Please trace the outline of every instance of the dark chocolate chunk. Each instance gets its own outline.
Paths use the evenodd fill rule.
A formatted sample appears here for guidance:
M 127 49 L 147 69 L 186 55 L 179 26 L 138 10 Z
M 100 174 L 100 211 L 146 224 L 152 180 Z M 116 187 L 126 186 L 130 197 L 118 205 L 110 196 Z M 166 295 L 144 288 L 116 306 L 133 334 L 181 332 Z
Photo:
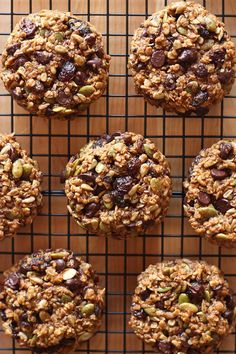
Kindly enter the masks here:
M 118 206 L 123 208 L 127 206 L 127 202 L 124 199 L 124 193 L 122 192 L 120 192 L 117 190 L 111 192 L 111 196 L 112 200 L 115 205 L 119 205 Z
M 146 290 L 140 293 L 140 297 L 142 301 L 144 301 L 148 299 L 152 292 L 151 290 L 147 288 Z
M 222 66 L 222 64 L 223 64 L 225 60 L 226 50 L 223 48 L 218 48 L 214 50 L 213 50 L 209 55 L 210 58 L 214 64 L 218 66 Z
M 131 158 L 128 162 L 127 165 L 126 169 L 127 167 L 127 173 L 132 176 L 135 177 L 139 172 L 141 164 L 141 162 L 139 158 L 133 157 L 135 158 Z
M 71 94 L 66 94 L 64 90 L 59 90 L 58 95 L 56 98 L 56 100 L 60 105 L 68 107 L 72 107 L 70 106 L 73 105 L 74 102 L 73 97 Z
M 200 25 L 198 29 L 198 33 L 201 34 L 199 35 L 205 39 L 208 39 L 212 37 L 212 33 L 211 33 L 202 25 Z
M 79 86 L 83 86 L 85 83 L 87 79 L 87 75 L 83 72 L 81 71 L 77 71 L 74 78 L 75 83 Z
M 197 50 L 193 48 L 186 48 L 181 51 L 179 56 L 178 57 L 178 61 L 183 64 L 191 64 L 197 60 L 198 56 Z
M 65 281 L 65 285 L 72 291 L 77 291 L 81 289 L 82 285 L 81 281 L 77 278 L 73 278 Z
M 176 87 L 176 75 L 174 74 L 167 74 L 164 84 L 164 85 L 166 89 L 166 90 L 171 91 L 175 89 Z
M 154 51 L 151 58 L 151 63 L 154 68 L 160 68 L 165 64 L 165 60 L 166 60 L 165 54 L 163 50 L 159 49 L 159 50 Z
M 74 64 L 72 62 L 68 61 L 66 62 L 65 62 L 59 70 L 58 76 L 58 80 L 62 81 L 63 82 L 68 82 L 72 80 L 74 78 L 76 69 Z
M 102 59 L 98 58 L 100 57 L 95 56 L 94 57 L 87 61 L 86 64 L 88 66 L 94 70 L 97 70 L 102 67 L 103 64 Z
M 36 31 L 37 29 L 37 28 L 36 24 L 29 19 L 30 18 L 25 18 L 21 21 L 20 26 L 21 30 L 25 33 L 27 38 L 32 37 Z
M 215 168 L 212 168 L 210 172 L 212 177 L 213 177 L 214 180 L 222 180 L 226 178 L 227 176 L 228 178 L 228 171 L 226 170 L 219 170 Z
M 16 43 L 12 45 L 11 46 L 6 48 L 6 51 L 8 55 L 13 55 L 16 51 L 16 50 L 20 48 L 21 44 L 22 43 Z
M 5 281 L 5 286 L 9 287 L 13 290 L 18 290 L 20 286 L 20 278 L 18 274 L 16 273 L 11 273 L 11 275 L 10 273 Z
M 234 150 L 232 144 L 230 143 L 221 143 L 220 146 L 220 151 L 219 156 L 224 160 L 231 158 L 233 158 L 233 154 Z
M 187 294 L 189 295 L 190 301 L 196 304 L 197 304 L 201 303 L 204 297 L 204 289 L 203 285 L 197 282 L 195 282 L 191 284 L 191 285 L 187 290 Z
M 206 206 L 210 204 L 211 203 L 211 199 L 210 195 L 204 192 L 200 191 L 198 195 L 198 200 L 201 205 Z
M 159 309 L 164 310 L 165 308 L 165 306 L 164 301 L 158 301 L 155 303 L 155 307 Z
M 218 199 L 214 201 L 213 202 L 214 207 L 223 214 L 225 214 L 228 210 L 232 208 L 232 206 L 230 204 L 229 200 L 224 198 L 219 198 L 221 199 Z
M 219 80 L 223 85 L 229 83 L 232 79 L 233 81 L 234 75 L 234 71 L 235 70 L 226 68 L 223 70 L 218 71 L 217 75 Z
M 198 77 L 203 78 L 208 76 L 208 71 L 206 65 L 202 63 L 199 63 L 195 68 L 194 66 L 194 71 L 195 73 Z
M 93 203 L 94 202 L 87 204 L 84 209 L 84 212 L 86 216 L 90 218 L 94 216 L 96 214 L 100 207 L 99 204 Z
M 62 259 L 58 259 L 55 261 L 56 265 L 56 270 L 59 272 L 63 271 L 65 269 L 66 265 L 65 261 Z

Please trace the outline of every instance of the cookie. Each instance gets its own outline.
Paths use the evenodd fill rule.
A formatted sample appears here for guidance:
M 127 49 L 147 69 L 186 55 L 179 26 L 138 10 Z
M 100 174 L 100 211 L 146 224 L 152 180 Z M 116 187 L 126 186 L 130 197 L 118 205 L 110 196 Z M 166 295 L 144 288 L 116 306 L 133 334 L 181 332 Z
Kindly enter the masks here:
M 170 169 L 165 157 L 150 139 L 145 139 L 142 135 L 129 132 L 123 133 L 118 132 L 112 135 L 105 135 L 83 147 L 79 153 L 71 158 L 65 170 L 65 190 L 68 201 L 68 210 L 80 226 L 93 233 L 120 238 L 135 236 L 145 231 L 148 225 L 160 222 L 167 210 L 171 193 Z
M 2 326 L 5 332 L 15 338 L 20 345 L 40 353 L 67 353 L 92 337 L 100 326 L 101 322 L 104 304 L 104 290 L 98 286 L 98 278 L 93 270 L 91 265 L 85 262 L 79 257 L 74 256 L 73 252 L 63 249 L 41 251 L 25 257 L 14 267 L 14 271 L 8 272 L 5 276 L 0 295 L 0 313 L 2 320 Z
M 129 64 L 137 92 L 153 105 L 180 114 L 189 114 L 194 111 L 197 115 L 205 115 L 211 106 L 222 100 L 224 95 L 230 92 L 234 81 L 235 46 L 225 28 L 224 24 L 215 16 L 211 14 L 201 5 L 193 2 L 186 1 L 172 3 L 159 12 L 155 13 L 144 22 L 135 32 L 131 45 Z
M 186 190 L 185 204 L 184 208 L 186 214 L 189 218 L 189 222 L 196 232 L 204 236 L 209 240 L 221 246 L 225 246 L 229 247 L 236 246 L 236 164 L 236 141 L 226 141 L 222 140 L 208 148 L 202 150 L 193 162 L 189 172 L 189 178 L 185 181 L 184 186 Z
M 152 346 L 154 350 L 161 354 L 200 354 L 211 353 L 213 349 L 218 348 L 225 336 L 229 334 L 235 323 L 235 305 L 231 291 L 227 282 L 218 268 L 201 261 L 193 261 L 185 259 L 180 259 L 173 261 L 169 261 L 150 266 L 142 273 L 138 277 L 138 283 L 132 301 L 130 325 L 139 339 Z
M 101 35 L 92 24 L 77 18 L 68 13 L 52 10 L 43 10 L 38 13 L 31 14 L 21 19 L 15 27 L 8 40 L 2 56 L 3 67 L 1 77 L 5 86 L 19 105 L 23 107 L 31 113 L 44 116 L 68 117 L 84 110 L 102 95 L 106 87 L 108 75 L 110 57 L 105 54 Z
M 42 173 L 39 169 L 37 162 L 29 157 L 26 151 L 22 149 L 20 145 L 16 140 L 13 133 L 10 135 L 0 135 L 0 208 L 1 212 L 0 221 L 0 240 L 7 237 L 13 237 L 18 232 L 19 228 L 28 224 L 31 224 L 42 204 L 41 184 L 42 180 Z

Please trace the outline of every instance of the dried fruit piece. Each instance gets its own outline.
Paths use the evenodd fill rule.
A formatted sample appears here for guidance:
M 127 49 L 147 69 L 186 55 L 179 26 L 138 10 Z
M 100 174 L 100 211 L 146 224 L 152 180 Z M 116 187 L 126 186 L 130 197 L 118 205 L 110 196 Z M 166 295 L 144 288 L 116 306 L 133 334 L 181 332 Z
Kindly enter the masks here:
M 58 80 L 62 81 L 63 82 L 67 82 L 71 81 L 74 77 L 76 69 L 73 63 L 69 61 L 66 61 L 59 70 L 58 76 Z
M 234 150 L 232 144 L 230 143 L 221 143 L 220 146 L 220 152 L 219 156 L 224 160 L 231 158 L 233 158 L 233 154 Z
M 16 273 L 11 273 L 7 278 L 5 281 L 4 285 L 11 288 L 13 290 L 18 290 L 20 286 L 20 278 L 18 274 Z
M 183 49 L 178 57 L 178 61 L 181 63 L 186 64 L 191 64 L 197 60 L 198 56 L 197 50 L 194 48 L 186 48 L 184 49 Z
M 208 76 L 208 71 L 206 65 L 202 63 L 199 63 L 194 69 L 194 71 L 197 76 L 201 78 L 204 78 Z
M 167 74 L 164 84 L 165 88 L 169 91 L 171 91 L 175 89 L 176 87 L 176 75 L 174 74 Z
M 196 107 L 202 104 L 207 101 L 209 96 L 207 91 L 199 91 L 193 98 L 192 104 L 195 108 Z
M 34 56 L 38 63 L 45 65 L 49 63 L 52 58 L 52 53 L 51 53 L 44 51 L 36 51 L 34 54 Z
M 212 177 L 213 177 L 214 180 L 224 180 L 227 176 L 228 178 L 228 171 L 226 170 L 219 170 L 215 168 L 212 168 L 210 172 Z
M 25 33 L 26 37 L 28 38 L 32 36 L 33 36 L 37 29 L 37 28 L 36 24 L 29 19 L 27 18 L 25 18 L 21 21 L 20 26 L 21 30 Z
M 153 52 L 151 59 L 151 63 L 154 68 L 161 68 L 165 63 L 166 58 L 165 55 L 164 51 L 160 49 L 161 50 L 157 50 Z
M 86 216 L 90 218 L 94 216 L 98 211 L 100 208 L 99 204 L 94 203 L 90 203 L 86 205 L 84 209 L 84 212 Z
M 210 195 L 204 192 L 200 191 L 198 195 L 198 200 L 201 205 L 206 206 L 210 204 L 211 203 L 211 199 Z

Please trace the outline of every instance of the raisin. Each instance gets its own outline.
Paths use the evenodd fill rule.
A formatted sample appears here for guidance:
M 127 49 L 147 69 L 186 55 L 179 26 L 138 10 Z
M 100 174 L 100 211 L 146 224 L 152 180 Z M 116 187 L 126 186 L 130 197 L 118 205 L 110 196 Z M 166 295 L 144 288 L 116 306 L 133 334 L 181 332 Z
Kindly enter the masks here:
M 19 88 L 15 88 L 12 92 L 12 95 L 15 100 L 20 100 L 24 99 L 24 94 L 22 90 L 18 87 Z
M 112 200 L 115 205 L 119 205 L 118 206 L 123 208 L 127 206 L 127 202 L 124 199 L 124 193 L 120 192 L 116 190 L 111 192 L 111 196 Z
M 31 89 L 32 92 L 37 94 L 41 94 L 44 93 L 45 89 L 43 83 L 40 81 L 36 81 L 35 84 Z
M 84 209 L 85 215 L 89 218 L 93 217 L 96 214 L 100 207 L 99 204 L 93 203 L 94 202 L 87 204 Z
M 21 21 L 20 26 L 21 30 L 25 33 L 27 38 L 31 37 L 32 36 L 33 36 L 37 29 L 37 28 L 36 24 L 29 19 L 27 18 L 25 18 Z
M 36 51 L 34 54 L 34 56 L 38 63 L 45 65 L 49 63 L 52 58 L 52 54 L 45 51 Z
M 27 272 L 32 270 L 31 267 L 31 265 L 26 262 L 22 262 L 24 263 L 21 263 L 19 270 L 19 272 L 23 274 L 27 274 Z
M 147 318 L 147 314 L 145 312 L 143 308 L 139 309 L 141 310 L 137 310 L 133 311 L 133 316 L 141 320 L 145 320 Z
M 20 48 L 21 44 L 20 43 L 16 43 L 10 46 L 11 47 L 6 48 L 6 51 L 8 55 L 13 55 L 16 51 L 16 50 Z
M 187 294 L 188 294 L 190 299 L 193 303 L 198 304 L 203 300 L 204 296 L 204 288 L 200 283 L 196 282 L 193 282 L 189 288 L 188 287 Z
M 140 293 L 140 297 L 142 301 L 144 301 L 148 299 L 152 292 L 151 290 L 147 288 L 146 290 Z
M 7 278 L 5 281 L 5 286 L 6 286 L 14 290 L 18 290 L 20 286 L 20 279 L 18 274 L 16 273 L 11 273 Z
M 17 58 L 16 59 L 13 64 L 12 66 L 13 70 L 17 71 L 19 67 L 23 66 L 28 60 L 28 58 L 24 55 L 22 55 Z
M 83 22 L 83 20 L 80 25 L 77 29 L 78 30 L 80 35 L 83 36 L 85 36 L 91 33 L 91 29 L 88 23 L 87 22 Z
M 103 61 L 102 63 L 102 59 L 101 59 L 96 56 L 94 56 L 94 57 L 87 61 L 86 65 L 90 67 L 91 68 L 96 71 L 97 70 L 102 67 Z
M 198 56 L 197 50 L 193 48 L 185 48 L 187 49 L 183 49 L 178 57 L 178 61 L 183 64 L 191 64 L 197 60 Z
M 219 156 L 224 160 L 231 158 L 233 158 L 234 149 L 233 148 L 232 144 L 228 143 L 221 143 L 220 148 L 220 152 Z
M 225 68 L 224 70 L 218 71 L 217 75 L 219 80 L 222 83 L 220 84 L 225 84 L 229 83 L 232 79 L 233 81 L 234 75 L 234 71 L 233 69 L 229 69 Z
M 140 159 L 135 157 L 133 158 L 131 158 L 128 162 L 126 167 L 128 174 L 134 177 L 138 174 L 140 169 L 141 163 Z
M 209 96 L 207 91 L 199 91 L 193 98 L 192 104 L 195 108 L 196 107 L 207 101 Z
M 222 314 L 222 317 L 228 320 L 229 323 L 232 323 L 234 316 L 233 311 L 228 311 L 228 310 Z
M 209 56 L 212 61 L 215 65 L 222 66 L 222 64 L 223 64 L 225 60 L 226 50 L 223 48 L 220 48 L 216 49 L 209 54 Z
M 118 191 L 119 192 L 124 194 L 128 192 L 131 189 L 133 181 L 132 177 L 128 176 L 124 177 L 117 177 L 114 182 L 113 185 L 113 189 Z
M 63 82 L 68 82 L 72 80 L 74 78 L 76 69 L 73 63 L 69 61 L 68 61 L 64 63 L 60 69 L 58 75 L 58 80 L 62 81 Z
M 79 178 L 88 183 L 94 183 L 96 178 L 97 177 L 93 174 L 95 173 L 90 172 L 86 172 L 84 173 L 83 173 L 77 176 Z
M 77 71 L 74 78 L 75 83 L 79 86 L 83 86 L 84 85 L 86 80 L 87 80 L 87 76 L 84 72 L 80 71 Z
M 56 101 L 63 106 L 70 107 L 73 103 L 74 102 L 73 97 L 71 94 L 67 95 L 64 90 L 60 90 L 58 93 L 58 97 L 57 95 Z
M 93 46 L 96 42 L 96 37 L 92 34 L 88 34 L 87 36 L 86 34 L 85 40 L 89 46 Z
M 163 354 L 172 354 L 173 352 L 173 347 L 172 343 L 162 340 L 164 341 L 160 341 L 156 343 L 158 344 L 156 345 L 159 351 Z
M 208 39 L 212 37 L 212 35 L 204 26 L 200 25 L 198 29 L 198 34 L 199 32 L 200 36 L 206 39 Z
M 197 76 L 201 78 L 203 78 L 208 76 L 208 71 L 206 67 L 203 63 L 199 63 L 194 69 L 194 71 L 196 75 Z
M 176 75 L 172 74 L 167 74 L 164 84 L 164 85 L 166 89 L 166 90 L 171 91 L 175 89 L 176 87 Z
M 154 68 L 161 68 L 164 64 L 166 59 L 164 51 L 160 49 L 161 50 L 157 50 L 153 52 L 151 59 L 151 63 Z

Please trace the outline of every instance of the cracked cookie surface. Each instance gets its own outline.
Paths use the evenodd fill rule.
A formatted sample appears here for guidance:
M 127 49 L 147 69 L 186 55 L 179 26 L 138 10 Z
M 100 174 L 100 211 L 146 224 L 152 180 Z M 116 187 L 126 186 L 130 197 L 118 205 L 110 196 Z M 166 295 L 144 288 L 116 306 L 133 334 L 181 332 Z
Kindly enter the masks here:
M 146 343 L 152 346 L 154 350 L 161 354 L 200 354 L 211 353 L 213 349 L 218 348 L 225 336 L 229 334 L 232 329 L 235 322 L 235 305 L 232 293 L 227 282 L 220 271 L 216 266 L 210 265 L 202 261 L 193 261 L 186 259 L 180 259 L 173 261 L 169 261 L 150 266 L 142 273 L 138 277 L 138 283 L 132 301 L 130 325 L 138 337 Z
M 87 229 L 91 232 L 103 235 L 123 238 L 136 235 L 144 232 L 148 225 L 159 222 L 166 213 L 171 193 L 171 183 L 169 166 L 164 156 L 156 147 L 154 143 L 140 135 L 129 132 L 123 133 L 118 133 L 111 135 L 105 135 L 97 140 L 91 142 L 82 149 L 79 154 L 72 157 L 67 165 L 65 172 L 65 189 L 68 200 L 68 210 L 80 226 Z
M 234 81 L 235 69 L 235 46 L 227 32 L 223 23 L 199 4 L 192 2 L 175 2 L 149 17 L 135 32 L 131 45 L 129 64 L 137 92 L 143 95 L 151 104 L 179 114 L 187 114 L 194 112 L 198 115 L 205 115 L 211 106 L 223 99 L 223 96 L 231 90 Z
M 75 348 L 81 343 L 90 339 L 100 327 L 104 305 L 104 295 L 105 289 L 101 289 L 98 285 L 98 278 L 91 265 L 85 262 L 79 257 L 74 256 L 73 252 L 63 249 L 39 251 L 23 259 L 15 266 L 13 271 L 7 273 L 3 282 L 0 297 L 0 314 L 4 331 L 16 339 L 21 346 L 27 347 L 39 353 L 66 353 Z
M 6 88 L 17 102 L 31 113 L 44 116 L 68 117 L 85 110 L 93 102 L 101 96 L 106 87 L 108 75 L 110 57 L 104 53 L 102 37 L 93 25 L 88 22 L 80 20 L 69 13 L 47 10 L 43 10 L 38 13 L 31 14 L 21 19 L 14 29 L 9 38 L 2 56 L 3 67 L 1 77 Z
M 0 218 L 0 239 L 7 237 L 13 237 L 18 231 L 20 227 L 32 223 L 35 216 L 42 205 L 42 196 L 41 191 L 42 173 L 39 169 L 37 162 L 29 157 L 26 151 L 22 149 L 20 145 L 16 140 L 13 133 L 12 135 L 1 135 L 0 138 Z
M 185 181 L 184 186 L 186 190 L 185 204 L 184 209 L 191 225 L 196 232 L 204 236 L 209 240 L 222 246 L 232 247 L 236 245 L 236 153 L 236 141 L 227 141 L 221 140 L 207 149 L 203 149 L 193 162 L 190 168 L 189 178 Z

